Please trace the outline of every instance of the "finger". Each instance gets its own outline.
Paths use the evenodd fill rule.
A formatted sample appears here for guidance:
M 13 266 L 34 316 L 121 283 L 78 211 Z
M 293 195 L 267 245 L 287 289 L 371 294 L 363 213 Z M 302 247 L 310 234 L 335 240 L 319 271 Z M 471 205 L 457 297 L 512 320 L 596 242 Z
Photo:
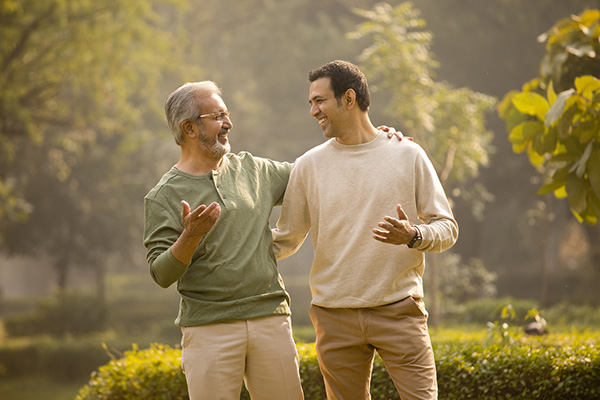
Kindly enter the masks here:
M 400 229 L 402 225 L 399 220 L 392 217 L 387 216 L 383 219 L 387 222 L 382 222 L 378 225 L 385 228 L 389 230 L 396 229 Z
M 374 233 L 373 238 L 376 240 L 383 242 L 388 242 L 391 240 L 388 235 L 389 233 L 390 232 L 385 232 L 378 230 L 374 229 L 373 232 Z
M 407 216 L 402 208 L 402 207 L 399 203 L 397 206 L 397 210 L 398 216 L 400 220 L 404 220 L 408 221 L 408 217 Z
M 184 200 L 182 200 L 181 203 L 183 207 L 182 209 L 182 213 L 181 214 L 182 218 L 189 214 L 190 212 L 190 207 L 189 203 Z
M 202 204 L 192 211 L 191 214 L 192 217 L 199 217 L 207 208 L 207 206 L 203 204 Z
M 219 204 L 218 203 L 213 203 L 203 212 L 209 219 L 213 220 L 213 223 L 218 218 L 221 212 L 221 208 Z M 214 207 L 212 207 L 213 205 L 214 204 Z
M 388 230 L 376 229 L 371 230 L 377 235 L 383 237 L 389 237 L 387 236 L 391 233 Z
M 385 243 L 387 240 L 385 238 L 377 236 L 378 235 L 373 235 L 373 238 L 378 241 L 381 242 Z
M 220 206 L 218 203 L 214 202 L 207 207 L 203 205 L 199 207 L 198 208 L 199 213 L 198 218 L 203 217 L 209 217 L 218 209 L 219 213 L 220 211 Z
M 378 126 L 377 129 L 382 131 L 387 132 L 389 133 L 390 131 L 390 127 L 389 127 L 385 125 L 380 125 L 382 126 Z

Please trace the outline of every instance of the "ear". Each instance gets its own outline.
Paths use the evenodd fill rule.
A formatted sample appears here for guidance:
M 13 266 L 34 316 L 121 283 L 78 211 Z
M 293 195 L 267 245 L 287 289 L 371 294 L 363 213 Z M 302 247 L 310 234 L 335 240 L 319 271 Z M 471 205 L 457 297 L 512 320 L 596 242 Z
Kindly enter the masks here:
M 352 108 L 356 103 L 356 94 L 354 90 L 352 89 L 348 89 L 345 93 L 343 97 L 343 101 L 344 105 L 348 108 Z
M 188 135 L 189 136 L 195 136 L 193 121 L 187 120 L 181 123 L 181 128 L 184 134 Z

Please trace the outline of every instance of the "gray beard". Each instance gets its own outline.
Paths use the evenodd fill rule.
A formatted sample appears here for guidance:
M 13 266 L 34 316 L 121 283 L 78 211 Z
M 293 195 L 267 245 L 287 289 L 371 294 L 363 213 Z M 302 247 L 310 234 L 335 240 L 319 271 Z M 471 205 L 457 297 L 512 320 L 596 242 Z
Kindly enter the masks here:
M 231 151 L 231 147 L 229 142 L 224 145 L 219 142 L 217 137 L 214 141 L 210 141 L 208 137 L 201 133 L 198 138 L 198 146 L 208 152 L 212 157 L 221 159 L 223 156 Z

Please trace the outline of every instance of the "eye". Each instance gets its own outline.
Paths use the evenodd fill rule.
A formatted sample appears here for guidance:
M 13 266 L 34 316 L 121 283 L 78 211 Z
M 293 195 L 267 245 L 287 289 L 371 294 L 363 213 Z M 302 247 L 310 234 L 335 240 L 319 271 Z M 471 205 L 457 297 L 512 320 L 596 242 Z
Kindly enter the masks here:
M 232 114 L 229 112 L 222 112 L 217 114 L 216 113 L 215 119 L 219 121 L 224 121 L 226 117 L 228 117 Z

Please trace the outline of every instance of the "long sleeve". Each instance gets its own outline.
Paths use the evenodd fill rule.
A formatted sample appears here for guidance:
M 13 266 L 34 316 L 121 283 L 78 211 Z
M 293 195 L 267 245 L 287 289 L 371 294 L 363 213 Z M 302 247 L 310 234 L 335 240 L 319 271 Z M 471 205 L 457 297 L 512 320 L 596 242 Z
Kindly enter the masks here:
M 435 169 L 423 150 L 421 148 L 415 160 L 415 176 L 417 211 L 419 219 L 424 224 L 419 224 L 419 228 L 422 234 L 423 239 L 417 249 L 426 252 L 442 252 L 447 250 L 454 245 L 458 238 L 458 225 L 454 217 L 442 186 L 437 176 Z
M 303 243 L 307 236 L 311 226 L 309 215 L 310 215 L 306 196 L 306 191 L 303 186 L 302 178 L 294 166 L 292 170 L 284 198 L 280 217 L 273 232 L 273 249 L 277 260 L 283 259 L 294 254 Z

